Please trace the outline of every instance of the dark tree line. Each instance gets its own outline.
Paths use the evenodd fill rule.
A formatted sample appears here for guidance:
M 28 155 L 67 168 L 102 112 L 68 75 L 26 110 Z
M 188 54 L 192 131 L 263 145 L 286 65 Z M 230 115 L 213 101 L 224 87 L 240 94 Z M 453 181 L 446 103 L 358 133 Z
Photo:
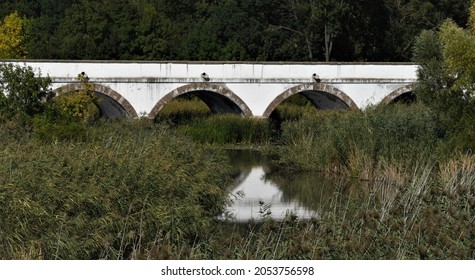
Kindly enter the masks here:
M 67 1 L 45 0 L 3 0 L 0 4 L 0 15 L 2 19 L 15 11 L 27 20 L 25 43 L 29 58 L 55 59 L 113 59 L 162 60 L 230 60 L 289 61 L 411 61 L 414 38 L 424 29 L 436 29 L 445 19 L 450 18 L 461 26 L 466 26 L 468 9 L 471 0 L 199 0 L 72 0 Z

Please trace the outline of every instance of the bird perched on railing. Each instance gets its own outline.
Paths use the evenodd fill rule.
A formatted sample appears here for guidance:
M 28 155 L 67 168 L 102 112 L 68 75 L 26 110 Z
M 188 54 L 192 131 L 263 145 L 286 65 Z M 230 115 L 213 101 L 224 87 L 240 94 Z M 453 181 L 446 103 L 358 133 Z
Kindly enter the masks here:
M 89 80 L 89 78 L 87 74 L 84 71 L 78 74 L 78 79 L 82 82 L 88 82 Z
M 205 81 L 208 82 L 210 79 L 208 75 L 204 72 L 201 74 L 201 78 Z
M 320 77 L 315 73 L 312 75 L 313 80 L 317 83 L 320 83 L 321 81 Z

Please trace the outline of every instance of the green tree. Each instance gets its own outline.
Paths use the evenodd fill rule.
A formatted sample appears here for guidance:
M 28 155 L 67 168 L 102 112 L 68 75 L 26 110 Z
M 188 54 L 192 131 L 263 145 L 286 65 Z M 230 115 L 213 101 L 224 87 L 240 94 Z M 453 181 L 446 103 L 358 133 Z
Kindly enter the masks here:
M 349 5 L 343 0 L 326 0 L 322 1 L 317 1 L 312 7 L 312 17 L 317 18 L 322 20 L 323 29 L 324 37 L 324 46 L 325 60 L 326 62 L 330 61 L 331 55 L 333 48 L 334 39 L 341 34 L 342 30 L 342 24 L 341 24 L 343 16 L 348 13 L 349 9 Z
M 455 20 L 460 24 L 465 25 L 467 18 L 467 11 L 471 0 L 411 0 L 407 1 L 395 0 L 385 0 L 385 10 L 388 25 L 386 29 L 383 43 L 385 52 L 384 56 L 393 61 L 406 61 L 410 59 L 411 55 L 411 50 L 415 42 L 414 38 L 423 30 L 434 30 L 448 18 Z
M 78 75 L 78 80 L 82 85 L 82 89 L 78 91 L 64 92 L 60 92 L 58 96 L 46 104 L 46 107 L 43 114 L 35 115 L 33 122 L 33 129 L 37 138 L 44 141 L 59 140 L 87 140 L 88 135 L 87 133 L 89 125 L 100 116 L 99 108 L 95 105 L 100 102 L 94 93 L 94 85 L 90 83 L 87 75 L 83 72 Z
M 52 80 L 48 77 L 42 77 L 40 73 L 38 76 L 30 66 L 24 67 L 12 64 L 0 64 L 0 113 L 4 114 L 8 116 L 23 115 L 33 116 L 34 115 L 43 112 L 47 100 L 51 99 L 53 96 L 50 86 Z
M 418 98 L 432 108 L 438 114 L 442 130 L 451 143 L 463 149 L 475 149 L 475 144 L 473 140 L 475 136 L 475 69 L 475 35 L 472 24 L 467 30 L 459 27 L 452 20 L 448 20 L 443 23 L 438 32 L 432 31 L 423 31 L 416 39 L 414 50 L 414 60 L 420 64 L 418 72 L 419 85 L 416 91 Z M 470 23 L 474 22 L 475 0 L 472 5 Z
M 24 28 L 26 20 L 21 18 L 17 12 L 14 12 L 6 17 L 0 25 L 0 58 L 23 58 L 26 56 L 26 52 L 24 36 Z
M 292 0 L 285 3 L 281 12 L 281 19 L 274 24 L 270 24 L 270 31 L 285 33 L 278 39 L 283 42 L 274 42 L 281 45 L 276 46 L 280 55 L 288 55 L 286 59 L 297 60 L 307 60 L 312 61 L 317 60 L 316 50 L 318 46 L 322 46 L 322 34 L 319 30 L 319 19 L 316 15 L 316 10 L 312 1 L 296 0 Z
M 454 84 L 452 86 L 452 90 L 462 92 L 465 99 L 469 99 L 474 94 L 475 70 L 475 33 L 471 29 L 465 29 L 458 27 L 453 21 L 448 20 L 440 27 L 440 37 L 443 48 L 443 53 L 447 74 L 455 80 Z
M 59 1 L 53 0 L 38 0 L 34 1 L 30 0 L 27 2 L 29 9 L 23 9 L 19 7 L 20 14 L 25 14 L 28 19 L 27 22 L 25 32 L 26 45 L 28 53 L 28 57 L 32 58 L 47 59 L 53 59 L 62 58 L 60 55 L 62 38 L 58 35 L 58 31 L 61 27 L 60 20 L 65 17 L 65 11 L 80 0 Z

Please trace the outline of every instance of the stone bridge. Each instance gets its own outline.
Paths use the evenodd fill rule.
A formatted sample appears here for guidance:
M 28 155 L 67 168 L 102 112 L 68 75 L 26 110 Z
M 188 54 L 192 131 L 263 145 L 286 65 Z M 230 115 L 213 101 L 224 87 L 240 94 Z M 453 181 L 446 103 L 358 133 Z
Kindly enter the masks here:
M 35 71 L 52 78 L 53 90 L 57 93 L 79 90 L 84 86 L 78 79 L 78 74 L 85 73 L 101 101 L 97 105 L 105 117 L 116 118 L 134 118 L 142 116 L 154 119 L 162 108 L 176 97 L 186 94 L 193 94 L 205 102 L 213 113 L 230 113 L 253 117 L 269 117 L 279 104 L 295 94 L 303 94 L 318 109 L 354 108 L 363 109 L 369 105 L 386 104 L 413 91 L 417 81 L 417 65 L 405 63 L 329 63 L 247 62 L 182 62 L 124 61 L 43 61 L 24 60 L 13 63 L 31 66 Z

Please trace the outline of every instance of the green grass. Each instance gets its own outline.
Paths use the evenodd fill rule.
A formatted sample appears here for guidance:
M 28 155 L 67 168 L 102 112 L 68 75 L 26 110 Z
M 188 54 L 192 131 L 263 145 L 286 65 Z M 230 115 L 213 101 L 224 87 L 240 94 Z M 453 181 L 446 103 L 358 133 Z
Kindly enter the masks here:
M 172 100 L 172 101 L 162 108 L 162 110 L 158 113 L 156 121 L 159 122 L 166 122 L 175 125 L 185 125 L 189 123 L 194 120 L 200 119 L 204 119 L 212 115 L 212 113 L 205 103 L 197 98 L 192 98 L 190 97 L 186 98 L 185 97 Z
M 195 141 L 200 143 L 219 144 L 265 144 L 271 142 L 271 125 L 268 119 L 246 118 L 235 115 L 215 115 L 202 120 L 196 121 L 188 125 L 179 127 L 178 130 L 188 136 Z
M 102 121 L 81 128 L 80 138 L 66 130 L 68 137 L 57 137 L 65 127 L 59 126 L 55 137 L 50 137 L 41 121 L 21 123 L 0 119 L 0 255 L 0 259 L 471 259 L 475 258 L 475 230 L 473 216 L 475 209 L 475 156 L 451 151 L 450 156 L 445 153 L 446 143 L 440 148 L 441 140 L 434 115 L 426 108 L 418 104 L 369 109 L 365 111 L 310 111 L 281 123 L 280 139 L 272 139 L 269 120 L 251 119 L 226 115 L 204 116 L 196 121 L 188 119 L 171 127 L 142 120 L 114 122 Z M 230 182 L 230 169 L 225 155 L 219 147 L 230 143 L 259 144 L 283 170 L 303 170 L 326 173 L 344 179 L 335 181 L 334 192 L 315 218 L 303 221 L 291 213 L 284 221 L 266 220 L 239 224 L 219 221 L 213 218 L 220 214 L 226 201 L 226 188 Z
M 138 251 L 163 243 L 169 246 L 194 242 L 195 238 L 208 230 L 214 216 L 220 213 L 226 198 L 225 188 L 229 178 L 226 159 L 219 151 L 200 148 L 164 127 L 145 123 L 132 123 L 122 122 L 99 125 L 91 130 L 100 130 L 92 141 L 56 141 L 49 143 L 34 140 L 27 132 L 22 136 L 29 139 L 20 142 L 5 133 L 6 128 L 2 127 L 0 158 L 0 234 L 1 238 L 0 259 L 44 258 L 49 259 L 93 259 L 100 258 L 115 259 L 130 258 Z
M 282 168 L 298 170 L 316 171 L 370 179 L 373 170 L 377 170 L 380 162 L 386 161 L 397 166 L 414 166 L 419 159 L 433 155 L 438 139 L 435 119 L 429 110 L 421 105 L 399 105 L 382 108 L 369 108 L 363 112 L 359 111 L 316 111 L 311 114 L 307 114 L 299 119 L 283 122 L 281 128 L 280 146 L 268 148 L 267 153 L 276 159 Z

